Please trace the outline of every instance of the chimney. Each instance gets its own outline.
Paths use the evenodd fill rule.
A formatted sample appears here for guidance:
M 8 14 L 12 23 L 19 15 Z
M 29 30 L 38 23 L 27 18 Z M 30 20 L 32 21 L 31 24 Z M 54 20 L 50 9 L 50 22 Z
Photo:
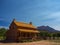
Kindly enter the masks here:
M 32 22 L 28 23 L 31 25 L 32 25 Z

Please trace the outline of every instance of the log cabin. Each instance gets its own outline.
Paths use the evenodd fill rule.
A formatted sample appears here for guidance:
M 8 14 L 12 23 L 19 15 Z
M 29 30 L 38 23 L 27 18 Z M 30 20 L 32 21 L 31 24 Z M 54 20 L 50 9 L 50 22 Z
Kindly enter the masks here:
M 11 24 L 10 23 L 9 29 L 6 33 L 6 39 L 10 41 L 16 41 L 25 40 L 23 39 L 30 40 L 28 39 L 34 40 L 38 38 L 38 33 L 40 33 L 36 28 L 36 27 L 32 25 L 32 22 L 29 23 L 19 22 L 14 19 Z

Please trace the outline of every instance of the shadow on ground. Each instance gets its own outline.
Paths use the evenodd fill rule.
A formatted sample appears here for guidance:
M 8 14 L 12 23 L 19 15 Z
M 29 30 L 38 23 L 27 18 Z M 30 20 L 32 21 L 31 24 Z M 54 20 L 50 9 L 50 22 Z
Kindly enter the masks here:
M 24 43 L 22 41 L 20 42 L 16 41 L 4 40 L 0 40 L 0 43 Z

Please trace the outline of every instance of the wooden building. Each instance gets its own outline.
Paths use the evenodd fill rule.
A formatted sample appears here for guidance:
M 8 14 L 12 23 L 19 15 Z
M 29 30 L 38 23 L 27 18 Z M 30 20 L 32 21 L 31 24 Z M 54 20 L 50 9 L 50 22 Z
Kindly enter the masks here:
M 36 27 L 32 25 L 32 22 L 29 23 L 29 24 L 22 22 L 18 22 L 14 19 L 10 25 L 9 29 L 6 33 L 6 39 L 12 41 L 18 41 L 26 39 L 26 40 L 31 39 L 33 40 L 38 38 L 38 34 L 39 32 L 36 28 Z

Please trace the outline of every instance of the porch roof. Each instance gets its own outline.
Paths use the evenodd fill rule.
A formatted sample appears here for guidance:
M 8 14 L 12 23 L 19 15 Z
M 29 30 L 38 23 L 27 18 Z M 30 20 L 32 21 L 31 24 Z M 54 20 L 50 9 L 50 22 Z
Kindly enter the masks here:
M 26 32 L 37 33 L 41 33 L 37 30 L 33 30 L 25 29 L 17 29 L 22 32 Z

